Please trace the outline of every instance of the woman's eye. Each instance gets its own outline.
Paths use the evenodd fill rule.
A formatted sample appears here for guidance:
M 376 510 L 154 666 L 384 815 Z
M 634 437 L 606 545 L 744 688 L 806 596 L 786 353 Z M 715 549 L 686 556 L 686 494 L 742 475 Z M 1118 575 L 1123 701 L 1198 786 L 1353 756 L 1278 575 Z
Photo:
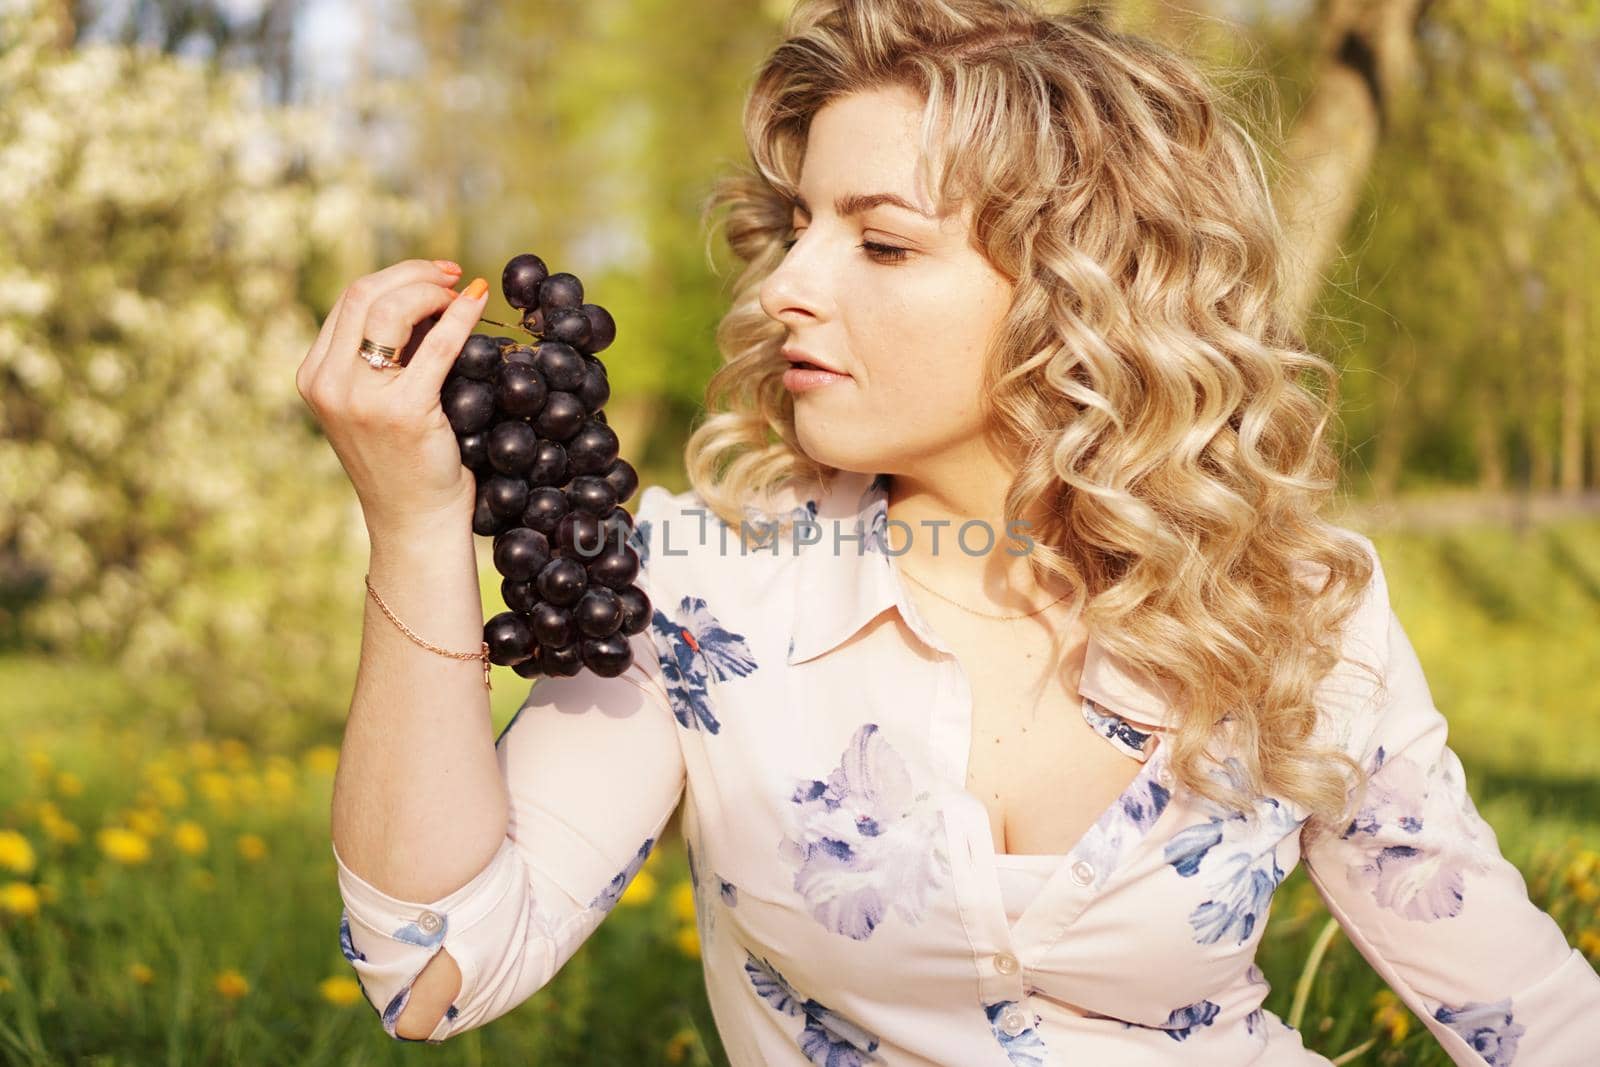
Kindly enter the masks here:
M 873 242 L 863 242 L 859 247 L 868 253 L 868 255 L 878 261 L 887 263 L 904 261 L 910 252 L 904 248 Z M 785 253 L 791 250 L 798 241 L 798 237 L 791 237 L 780 242 Z
M 860 247 L 874 257 L 887 262 L 897 262 L 905 259 L 908 254 L 908 249 L 871 242 L 864 242 Z

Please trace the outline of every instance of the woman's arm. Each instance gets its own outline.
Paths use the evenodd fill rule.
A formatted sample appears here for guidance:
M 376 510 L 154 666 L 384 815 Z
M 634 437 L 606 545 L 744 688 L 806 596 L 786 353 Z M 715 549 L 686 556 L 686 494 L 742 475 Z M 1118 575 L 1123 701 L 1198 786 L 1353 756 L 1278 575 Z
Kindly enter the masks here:
M 1307 839 L 1303 855 L 1311 881 L 1356 947 L 1433 1034 L 1455 1063 L 1477 1067 L 1572 1067 L 1595 1062 L 1600 1049 L 1600 979 L 1550 916 L 1531 903 L 1522 873 L 1501 854 L 1493 828 L 1480 817 L 1468 791 L 1459 758 L 1447 745 L 1447 721 L 1434 705 L 1418 659 L 1398 619 L 1389 608 L 1384 673 L 1387 689 L 1361 760 L 1373 774 L 1359 813 L 1346 825 Z
M 444 698 L 393 716 L 375 702 L 361 738 L 363 762 L 352 765 L 342 803 L 337 787 L 334 849 L 344 910 L 340 940 L 388 1034 L 434 1041 L 493 1020 L 541 989 L 599 925 L 652 849 L 684 792 L 685 770 L 655 644 L 647 630 L 630 638 L 635 662 L 621 676 L 542 677 L 535 682 L 527 700 L 497 741 L 493 735 L 478 661 L 451 661 L 394 636 L 464 677 L 467 684 L 450 689 L 465 706 L 449 707 Z M 424 558 L 391 557 L 396 574 L 441 584 L 417 603 L 409 616 L 385 593 L 395 613 L 434 644 L 465 650 L 481 640 L 482 622 L 472 555 L 463 557 L 472 570 L 470 603 L 450 604 L 463 587 L 445 585 Z M 388 674 L 382 687 L 403 710 L 405 694 L 439 682 L 438 667 L 428 663 L 409 683 Z M 420 623 L 460 610 L 463 628 L 471 615 L 471 635 L 423 632 Z M 665 492 L 652 488 L 640 502 L 640 519 Z M 635 582 L 655 601 L 656 594 L 646 567 Z M 341 762 L 341 776 L 357 729 L 352 721 Z

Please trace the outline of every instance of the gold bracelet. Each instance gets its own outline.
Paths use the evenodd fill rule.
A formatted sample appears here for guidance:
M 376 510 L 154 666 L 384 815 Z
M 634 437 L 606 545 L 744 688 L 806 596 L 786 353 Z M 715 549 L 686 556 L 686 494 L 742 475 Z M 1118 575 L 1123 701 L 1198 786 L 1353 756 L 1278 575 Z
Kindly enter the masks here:
M 483 663 L 485 687 L 492 691 L 490 670 L 489 647 L 487 641 L 483 641 L 478 652 L 460 652 L 443 649 L 426 642 L 404 625 L 392 612 L 379 596 L 370 581 L 370 574 L 364 576 L 364 580 L 369 593 L 386 616 L 411 640 L 436 653 L 453 658 L 468 659 L 481 659 Z

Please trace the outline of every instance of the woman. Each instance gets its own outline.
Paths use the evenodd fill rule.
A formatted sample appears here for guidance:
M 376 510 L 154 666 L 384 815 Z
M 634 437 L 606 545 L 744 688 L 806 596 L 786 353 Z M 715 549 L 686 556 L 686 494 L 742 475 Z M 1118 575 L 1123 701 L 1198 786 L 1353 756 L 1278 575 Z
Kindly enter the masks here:
M 1189 65 L 1147 42 L 1008 0 L 802 2 L 746 102 L 754 171 L 720 186 L 731 246 L 747 265 L 718 339 L 725 356 L 687 453 L 693 491 L 644 490 L 635 529 L 654 615 L 624 675 L 544 678 L 494 743 L 474 667 L 432 654 L 372 612 L 332 812 L 347 952 L 389 1034 L 438 1041 L 496 1018 L 544 987 L 611 910 L 680 804 L 706 981 L 719 1032 L 734 1064 L 1326 1064 L 1262 1003 L 1268 986 L 1254 959 L 1273 892 L 1300 859 L 1343 929 L 1459 1064 L 1579 1064 L 1600 1039 L 1600 979 L 1537 907 L 1472 802 L 1368 539 L 1320 519 L 1339 465 L 1323 434 L 1336 409 L 1336 377 L 1278 310 L 1283 243 L 1248 139 Z M 372 581 L 394 612 L 446 650 L 477 645 L 482 617 L 470 545 L 471 487 L 433 398 L 483 304 L 433 264 L 406 262 L 353 285 L 302 369 L 302 385 L 358 487 L 373 539 Z M 444 309 L 410 365 L 387 379 L 352 360 L 360 337 L 392 345 Z

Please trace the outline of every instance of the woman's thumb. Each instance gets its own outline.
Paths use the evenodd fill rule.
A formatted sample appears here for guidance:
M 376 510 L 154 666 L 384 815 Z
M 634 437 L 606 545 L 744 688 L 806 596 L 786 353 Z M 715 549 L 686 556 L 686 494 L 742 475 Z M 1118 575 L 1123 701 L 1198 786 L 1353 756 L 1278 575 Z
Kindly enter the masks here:
M 437 397 L 462 348 L 481 318 L 481 313 L 486 304 L 488 284 L 484 278 L 477 277 L 445 308 L 438 321 L 428 332 L 403 374 L 422 395 Z

